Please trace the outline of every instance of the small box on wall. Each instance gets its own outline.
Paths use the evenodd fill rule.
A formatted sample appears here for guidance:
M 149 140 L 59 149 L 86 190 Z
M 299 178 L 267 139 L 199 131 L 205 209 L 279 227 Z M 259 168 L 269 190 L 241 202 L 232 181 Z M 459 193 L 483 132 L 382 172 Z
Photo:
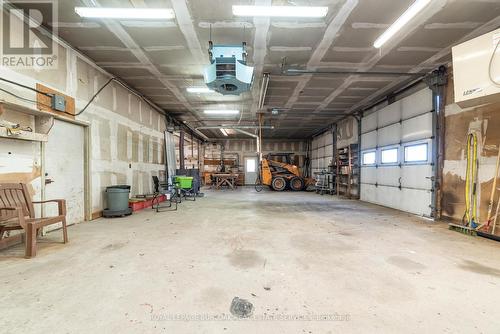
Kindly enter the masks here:
M 452 48 L 454 84 L 455 103 L 464 108 L 482 104 L 500 101 L 500 29 L 498 29 L 458 45 Z

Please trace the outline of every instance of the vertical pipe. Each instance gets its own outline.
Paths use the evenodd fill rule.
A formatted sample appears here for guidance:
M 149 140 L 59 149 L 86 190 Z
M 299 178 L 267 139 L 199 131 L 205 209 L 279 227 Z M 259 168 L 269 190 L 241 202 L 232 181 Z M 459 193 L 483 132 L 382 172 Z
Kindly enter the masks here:
M 169 119 L 167 115 L 164 115 L 165 128 L 164 133 L 164 153 L 165 173 L 165 182 L 168 182 L 169 178 L 169 174 L 168 155 L 167 134 L 169 123 Z
M 197 157 L 198 165 L 198 169 L 201 173 L 201 164 L 200 147 L 200 142 L 201 141 L 197 140 Z
M 194 158 L 194 146 L 193 137 L 193 133 L 191 130 L 190 134 L 191 144 L 191 157 Z M 192 168 L 194 168 L 194 164 L 193 163 Z
M 170 175 L 169 176 L 168 167 L 168 156 L 167 139 L 167 130 L 165 130 L 164 133 L 164 151 L 165 175 L 165 180 L 168 180 Z
M 259 113 L 259 135 L 257 139 L 258 161 L 260 165 L 260 163 L 262 159 L 262 122 L 263 114 L 261 113 Z
M 185 163 L 184 144 L 185 141 L 184 136 L 185 138 L 184 130 L 181 129 L 180 131 L 179 146 L 179 154 L 180 170 L 184 170 L 185 168 Z
M 358 139 L 357 160 L 357 168 L 358 174 L 357 178 L 358 178 L 357 182 L 357 186 L 358 198 L 359 200 L 361 197 L 361 140 L 362 136 L 361 135 L 362 129 L 361 125 L 363 114 L 363 112 L 360 112 L 359 116 L 359 120 L 357 117 L 358 133 Z

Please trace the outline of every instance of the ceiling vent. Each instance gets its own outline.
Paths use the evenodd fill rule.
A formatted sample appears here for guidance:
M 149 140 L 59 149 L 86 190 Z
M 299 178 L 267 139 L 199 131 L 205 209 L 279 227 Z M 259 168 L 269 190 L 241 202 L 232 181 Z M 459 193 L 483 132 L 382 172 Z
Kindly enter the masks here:
M 238 95 L 251 89 L 254 68 L 246 65 L 247 59 L 246 43 L 244 41 L 241 46 L 237 45 L 213 45 L 211 41 L 209 43 L 209 55 L 210 65 L 205 68 L 204 76 L 205 82 L 209 88 L 224 95 Z

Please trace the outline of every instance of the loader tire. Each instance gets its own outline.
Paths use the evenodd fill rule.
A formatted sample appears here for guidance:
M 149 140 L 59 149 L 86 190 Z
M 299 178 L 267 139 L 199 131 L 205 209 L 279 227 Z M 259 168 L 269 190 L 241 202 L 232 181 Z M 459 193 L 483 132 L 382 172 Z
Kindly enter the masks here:
M 274 178 L 273 178 L 271 186 L 273 190 L 278 191 L 282 191 L 286 189 L 286 185 L 287 185 L 285 178 L 281 177 L 276 177 Z
M 305 182 L 304 181 L 302 178 L 295 176 L 297 177 L 293 177 L 290 181 L 290 189 L 293 191 L 299 191 L 303 190 Z

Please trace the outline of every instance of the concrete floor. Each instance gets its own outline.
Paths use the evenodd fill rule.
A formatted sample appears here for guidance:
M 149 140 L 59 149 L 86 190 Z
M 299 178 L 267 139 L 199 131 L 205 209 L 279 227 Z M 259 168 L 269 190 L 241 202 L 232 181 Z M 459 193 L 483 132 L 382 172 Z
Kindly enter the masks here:
M 0 251 L 0 333 L 11 333 L 340 333 L 498 333 L 500 328 L 500 244 L 485 239 L 466 236 L 447 230 L 445 223 L 438 224 L 396 211 L 364 203 L 308 193 L 256 193 L 250 188 L 232 192 L 207 192 L 205 198 L 181 204 L 177 212 L 155 213 L 149 210 L 124 219 L 98 220 L 69 228 L 70 243 L 66 245 L 52 242 L 60 238 L 59 230 L 41 239 L 38 256 L 31 260 L 24 260 L 21 247 Z M 244 321 L 227 318 L 231 301 L 236 295 L 254 304 L 253 319 Z M 328 321 L 320 321 L 322 316 L 330 317 Z

